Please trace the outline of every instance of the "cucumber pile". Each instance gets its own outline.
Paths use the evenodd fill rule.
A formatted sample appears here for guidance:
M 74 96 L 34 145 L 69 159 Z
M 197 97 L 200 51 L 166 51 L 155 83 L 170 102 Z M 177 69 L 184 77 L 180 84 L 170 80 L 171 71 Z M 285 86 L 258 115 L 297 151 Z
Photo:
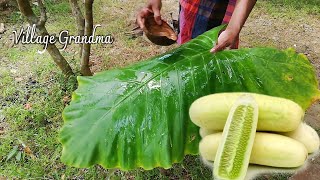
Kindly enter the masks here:
M 205 160 L 214 162 L 214 176 L 218 179 L 244 179 L 246 174 L 249 163 L 274 167 L 285 168 L 291 168 L 298 167 L 304 164 L 308 156 L 308 153 L 316 152 L 319 148 L 320 141 L 317 132 L 311 127 L 303 122 L 305 112 L 299 105 L 292 101 L 287 99 L 251 93 L 219 93 L 198 98 L 190 107 L 189 114 L 192 122 L 200 127 L 200 134 L 202 139 L 199 145 L 200 154 Z

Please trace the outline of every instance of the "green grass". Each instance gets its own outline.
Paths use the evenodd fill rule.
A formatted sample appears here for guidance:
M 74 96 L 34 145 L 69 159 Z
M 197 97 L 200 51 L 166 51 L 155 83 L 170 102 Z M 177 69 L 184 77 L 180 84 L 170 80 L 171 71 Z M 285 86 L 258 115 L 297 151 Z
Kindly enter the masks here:
M 320 15 L 320 1 L 316 0 L 271 0 L 267 1 L 271 4 L 268 5 L 273 5 L 274 7 L 283 9 L 283 8 L 292 10 L 297 11 L 297 10 L 300 11 L 306 12 L 306 13 L 315 15 L 316 14 Z
M 302 0 L 304 1 L 298 0 L 262 0 L 257 2 L 257 8 L 261 8 L 261 9 L 265 10 L 271 15 L 278 18 L 296 18 L 308 16 L 315 16 L 320 17 L 320 1 L 318 0 Z
M 23 179 L 30 178 L 42 178 L 59 179 L 66 178 L 101 179 L 109 177 L 111 179 L 127 179 L 131 178 L 140 179 L 211 179 L 212 174 L 210 169 L 206 168 L 200 161 L 198 156 L 187 156 L 182 163 L 176 164 L 172 168 L 165 170 L 159 168 L 149 171 L 145 171 L 140 169 L 127 172 L 116 170 L 107 171 L 97 165 L 89 168 L 74 168 L 66 166 L 60 161 L 60 157 L 62 148 L 57 138 L 59 130 L 63 123 L 61 113 L 65 105 L 64 98 L 68 99 L 77 87 L 75 77 L 65 78 L 47 53 L 40 55 L 35 52 L 41 48 L 36 45 L 26 45 L 22 47 L 16 45 L 12 48 L 0 48 L 0 104 L 1 115 L 5 116 L 4 122 L 0 117 L 0 126 L 5 126 L 5 134 L 0 136 L 0 176 Z M 132 29 L 130 23 L 131 13 L 137 10 L 137 4 L 142 4 L 146 2 L 141 0 L 130 3 L 119 1 L 108 1 L 96 0 L 94 6 L 94 23 L 104 25 L 98 30 L 98 34 L 108 33 L 115 37 L 115 42 L 112 46 L 98 45 L 92 45 L 92 58 L 96 64 L 97 71 L 124 66 L 166 51 L 169 49 L 148 44 L 141 38 L 130 38 L 124 34 Z M 282 16 L 290 18 L 300 15 L 300 9 L 305 17 L 320 15 L 318 0 L 311 1 L 305 6 L 299 0 L 291 1 L 274 1 L 258 1 L 256 8 L 261 12 L 277 17 Z M 47 26 L 49 33 L 58 33 L 62 30 L 68 29 L 72 35 L 76 33 L 76 28 L 67 1 L 45 0 L 49 14 Z M 78 75 L 79 69 L 79 62 L 78 55 L 74 55 L 79 47 L 75 45 L 71 45 L 63 54 Z M 6 19 L 9 26 L 15 23 L 16 27 L 24 24 L 24 18 L 21 17 L 19 12 L 12 12 Z M 14 157 L 6 161 L 7 156 L 16 145 L 25 157 L 18 160 Z M 21 142 L 28 145 L 36 158 L 32 157 L 23 151 Z M 253 45 L 264 45 L 258 41 Z M 38 13 L 37 7 L 33 6 L 34 10 Z M 31 109 L 25 106 L 31 104 Z
M 5 134 L 1 136 L 0 145 L 0 177 L 3 176 L 11 178 L 41 178 L 60 179 L 64 177 L 70 178 L 101 179 L 108 177 L 112 179 L 118 179 L 130 177 L 134 177 L 138 179 L 152 179 L 157 176 L 166 179 L 174 176 L 207 177 L 211 178 L 211 173 L 209 169 L 202 167 L 198 157 L 189 156 L 182 164 L 176 164 L 171 170 L 163 170 L 157 169 L 149 171 L 137 170 L 127 172 L 117 171 L 119 170 L 109 172 L 97 165 L 90 168 L 80 169 L 66 166 L 60 161 L 60 157 L 62 148 L 57 138 L 59 130 L 63 122 L 61 117 L 61 113 L 65 105 L 63 101 L 64 97 L 70 97 L 72 92 L 76 87 L 76 81 L 74 76 L 69 79 L 65 79 L 48 54 L 39 54 L 36 52 L 42 48 L 37 45 L 27 45 L 22 47 L 18 45 L 7 50 L 1 48 L 0 52 L 6 60 L 1 62 L 0 97 L 2 105 L 2 113 L 5 117 Z M 102 59 L 101 65 L 104 70 L 108 64 L 111 53 L 108 51 L 117 48 L 112 59 L 114 63 L 112 67 L 120 67 L 130 63 L 133 60 L 126 61 L 128 57 L 133 57 L 137 55 L 133 54 L 123 55 L 127 51 L 133 52 L 133 47 L 140 43 L 145 43 L 140 39 L 131 39 L 124 35 L 130 28 L 125 20 L 128 14 L 113 14 L 109 8 L 113 6 L 119 10 L 125 3 L 120 3 L 108 2 L 104 3 L 97 1 L 95 3 L 95 22 L 103 25 L 103 27 L 98 29 L 98 34 L 110 33 L 118 39 L 114 47 L 99 45 L 93 45 L 93 50 L 99 57 L 92 56 L 98 59 Z M 76 27 L 72 18 L 68 4 L 65 2 L 53 3 L 56 1 L 46 1 L 47 9 L 49 13 L 48 17 L 47 28 L 50 33 L 57 33 L 64 29 L 68 29 L 72 35 L 76 33 Z M 76 73 L 78 74 L 79 68 L 79 60 L 77 54 L 75 57 L 74 52 L 78 50 L 78 46 L 70 45 L 68 50 L 62 53 L 69 62 Z M 155 46 L 149 47 L 140 46 L 135 49 L 143 53 L 141 59 L 148 57 L 150 53 L 158 53 L 160 50 L 154 51 Z M 24 20 L 17 11 L 8 17 L 11 19 L 7 23 L 22 24 Z M 15 146 L 19 146 L 19 150 L 23 155 L 20 160 L 16 160 L 16 155 L 7 161 L 7 157 Z M 36 158 L 33 158 L 23 151 L 22 142 L 30 148 Z M 34 6 L 35 13 L 39 14 L 38 8 Z M 27 104 L 31 105 L 31 108 L 26 108 Z M 135 8 L 133 4 L 128 8 Z M 104 12 L 103 14 L 96 12 Z M 166 51 L 162 47 L 162 51 Z M 193 165 L 189 165 L 191 161 Z

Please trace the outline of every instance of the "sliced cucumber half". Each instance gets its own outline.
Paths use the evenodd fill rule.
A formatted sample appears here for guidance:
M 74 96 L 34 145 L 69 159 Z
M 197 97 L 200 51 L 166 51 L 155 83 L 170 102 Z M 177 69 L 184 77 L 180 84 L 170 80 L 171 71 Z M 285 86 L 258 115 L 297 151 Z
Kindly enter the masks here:
M 258 118 L 258 106 L 253 96 L 249 95 L 245 95 L 240 97 L 239 97 L 233 105 L 229 113 L 227 121 L 223 130 L 221 143 L 218 148 L 214 163 L 214 168 L 213 172 L 215 179 L 228 180 L 239 180 L 244 179 L 248 168 L 250 156 L 255 136 L 257 126 Z

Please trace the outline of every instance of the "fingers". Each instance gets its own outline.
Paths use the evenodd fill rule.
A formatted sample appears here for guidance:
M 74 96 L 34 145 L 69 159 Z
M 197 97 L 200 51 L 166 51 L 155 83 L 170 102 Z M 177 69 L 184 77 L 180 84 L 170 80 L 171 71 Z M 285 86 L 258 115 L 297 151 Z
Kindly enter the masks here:
M 152 14 L 152 13 L 154 14 L 154 18 L 157 24 L 160 25 L 162 24 L 161 16 L 160 11 L 161 10 L 157 7 L 152 7 L 152 9 L 150 9 L 146 7 L 142 9 L 141 10 L 138 14 L 136 19 L 137 23 L 141 29 L 144 29 L 145 28 L 144 24 L 145 22 L 145 18 Z
M 152 13 L 148 8 L 145 8 L 141 9 L 141 11 L 137 14 L 137 18 L 136 19 L 137 23 L 141 29 L 144 29 L 145 28 L 144 23 L 145 25 L 145 18 L 151 14 Z
M 160 8 L 158 7 L 153 6 L 152 9 L 152 10 L 154 14 L 154 18 L 157 24 L 160 25 L 162 24 L 161 16 L 160 12 Z
M 138 15 L 136 20 L 138 25 L 141 29 L 142 29 L 146 28 L 144 26 L 145 19 L 143 17 L 139 16 Z
M 223 42 L 225 43 L 220 43 L 219 45 L 219 43 L 214 46 L 210 51 L 212 53 L 214 53 L 224 50 L 225 48 L 230 46 L 230 44 Z

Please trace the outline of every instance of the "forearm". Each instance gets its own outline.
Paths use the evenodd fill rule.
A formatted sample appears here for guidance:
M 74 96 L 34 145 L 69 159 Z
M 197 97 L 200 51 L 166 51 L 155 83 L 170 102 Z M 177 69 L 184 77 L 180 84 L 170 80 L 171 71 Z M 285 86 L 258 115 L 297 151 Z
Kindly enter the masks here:
M 238 0 L 231 18 L 229 23 L 227 27 L 227 29 L 232 31 L 234 34 L 238 35 L 240 32 L 245 22 L 254 6 L 256 2 L 256 0 Z
M 161 3 L 162 0 L 148 0 L 148 3 Z
M 161 9 L 162 4 L 162 0 L 148 0 L 147 2 L 147 6 L 151 7 L 152 6 L 159 6 L 159 9 Z

